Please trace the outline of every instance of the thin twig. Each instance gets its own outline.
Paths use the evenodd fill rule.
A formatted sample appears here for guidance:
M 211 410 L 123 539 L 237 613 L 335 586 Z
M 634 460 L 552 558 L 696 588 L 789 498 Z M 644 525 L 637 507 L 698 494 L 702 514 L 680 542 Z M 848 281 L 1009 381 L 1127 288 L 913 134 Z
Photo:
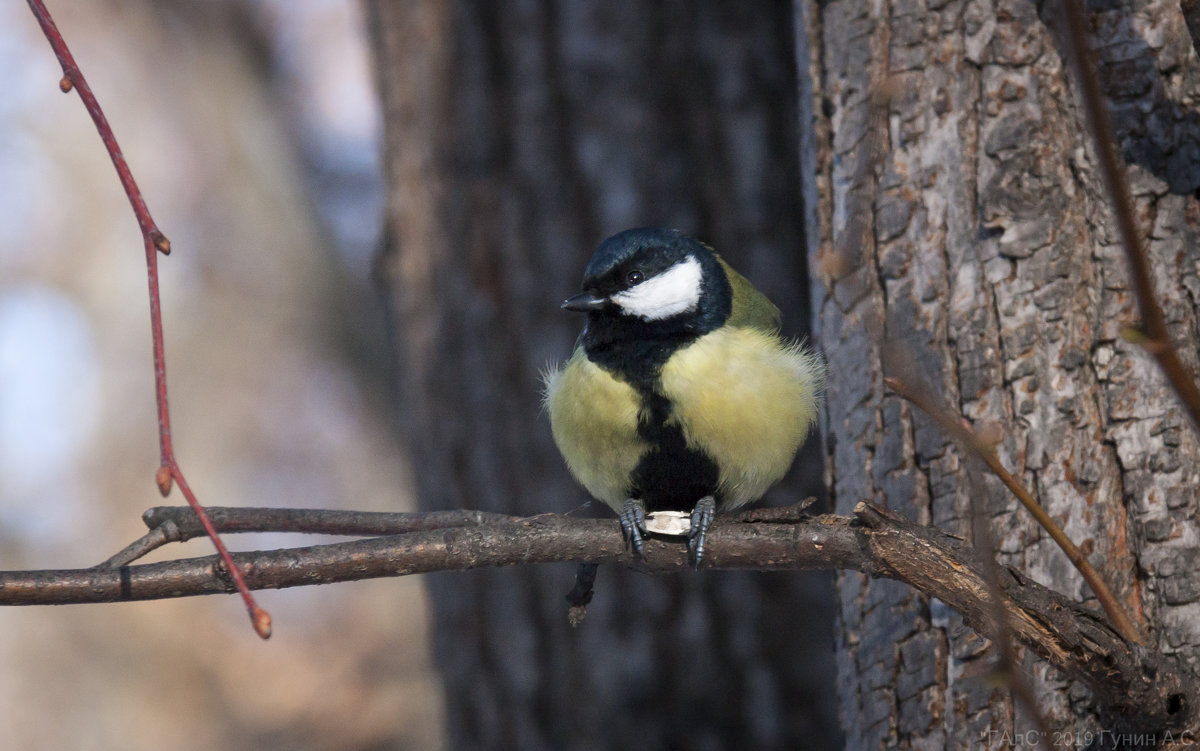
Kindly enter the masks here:
M 222 533 L 280 532 L 357 536 L 382 536 L 429 530 L 480 525 L 489 522 L 512 518 L 507 515 L 492 512 L 465 510 L 408 513 L 396 512 L 368 512 L 345 510 L 303 509 L 266 507 L 231 507 L 211 506 L 206 509 L 214 526 Z M 152 507 L 142 514 L 143 522 L 151 528 L 170 523 L 177 526 L 184 541 L 204 533 L 190 507 L 176 506 Z
M 999 568 L 995 558 L 995 546 L 990 526 L 982 509 L 983 485 L 977 458 L 973 457 L 967 461 L 966 472 L 972 538 L 979 550 L 982 565 L 981 572 L 987 585 L 987 608 L 996 636 L 994 642 L 997 647 L 998 659 L 996 669 L 1015 699 L 1032 718 L 1039 745 L 1050 751 L 1051 738 L 1048 724 L 1038 705 L 1031 686 L 1019 667 L 1014 646 L 1015 642 L 1008 612 L 1004 606 Z
M 983 460 L 1047 532 L 1083 577 L 1117 630 L 1134 644 L 1145 645 L 1146 640 L 1123 609 L 1102 578 L 1078 548 L 1037 501 L 1002 464 L 994 447 L 981 440 L 975 432 L 961 417 L 957 416 L 920 383 L 911 377 L 907 380 L 894 375 L 883 378 L 885 384 L 902 397 L 908 400 L 930 416 L 942 429 L 969 452 Z
M 158 228 L 152 217 L 113 132 L 101 107 L 42 0 L 27 0 L 31 10 L 41 27 L 61 66 L 64 74 L 58 85 L 63 92 L 77 91 L 109 154 L 143 235 L 149 287 L 156 393 L 160 443 L 160 465 L 155 477 L 161 493 L 166 497 L 174 483 L 178 485 L 189 505 L 194 508 L 220 556 L 224 560 L 243 599 L 255 630 L 263 639 L 270 638 L 271 620 L 268 612 L 258 606 L 218 534 L 213 528 L 180 469 L 173 450 L 169 415 L 164 342 L 157 265 L 157 253 L 169 254 L 171 248 L 169 240 Z
M 292 533 L 358 536 L 378 536 L 456 527 L 473 526 L 508 517 L 490 512 L 462 510 L 420 513 L 377 512 L 263 507 L 214 507 L 206 507 L 206 513 L 213 527 L 221 534 L 253 532 L 262 533 Z M 142 514 L 143 521 L 150 529 L 145 535 L 96 567 L 126 566 L 168 542 L 182 542 L 207 534 L 198 516 L 190 506 L 152 507 Z
M 817 497 L 809 497 L 795 504 L 786 506 L 766 507 L 760 507 L 734 512 L 723 518 L 733 521 L 746 522 L 791 523 L 800 521 L 814 515 L 808 511 L 817 501 Z
M 139 538 L 94 568 L 114 568 L 128 565 L 162 546 L 172 542 L 181 542 L 189 538 L 184 536 L 174 522 L 168 520 L 161 525 L 156 526 Z
M 1184 366 L 1173 343 L 1162 311 L 1157 301 L 1142 232 L 1138 228 L 1130 191 L 1124 168 L 1117 154 L 1115 136 L 1096 72 L 1096 65 L 1088 42 L 1087 23 L 1079 0 L 1063 0 L 1067 25 L 1067 48 L 1082 95 L 1086 123 L 1091 134 L 1102 178 L 1111 202 L 1118 231 L 1129 268 L 1134 292 L 1138 303 L 1145 340 L 1139 343 L 1154 357 L 1168 382 L 1191 417 L 1194 428 L 1200 432 L 1200 390 L 1192 373 Z

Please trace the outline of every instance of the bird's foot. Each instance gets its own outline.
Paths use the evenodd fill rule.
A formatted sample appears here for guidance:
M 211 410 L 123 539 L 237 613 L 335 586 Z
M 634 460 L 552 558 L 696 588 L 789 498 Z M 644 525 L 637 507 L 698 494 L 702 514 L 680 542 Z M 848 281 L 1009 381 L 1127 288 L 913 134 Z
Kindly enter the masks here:
M 690 520 L 690 529 L 688 533 L 688 543 L 689 559 L 693 566 L 698 567 L 703 557 L 705 541 L 707 534 L 715 515 L 715 500 L 713 496 L 707 496 L 699 500 L 692 512 Z
M 644 503 L 639 499 L 629 498 L 625 502 L 619 516 L 624 538 L 639 558 L 644 558 L 643 541 L 648 534 L 646 526 L 646 511 Z

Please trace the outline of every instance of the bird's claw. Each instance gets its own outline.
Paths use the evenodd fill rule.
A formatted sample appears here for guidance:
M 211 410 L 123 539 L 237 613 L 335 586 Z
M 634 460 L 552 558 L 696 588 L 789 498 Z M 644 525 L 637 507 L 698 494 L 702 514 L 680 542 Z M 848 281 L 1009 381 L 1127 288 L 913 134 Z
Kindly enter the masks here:
M 706 496 L 697 503 L 692 512 L 690 520 L 690 528 L 688 534 L 688 545 L 689 559 L 693 566 L 698 567 L 703 557 L 706 537 L 715 515 L 715 499 L 711 496 Z
M 644 558 L 643 541 L 648 534 L 646 526 L 646 511 L 644 503 L 639 499 L 629 498 L 625 502 L 619 517 L 624 537 L 636 555 L 640 558 Z

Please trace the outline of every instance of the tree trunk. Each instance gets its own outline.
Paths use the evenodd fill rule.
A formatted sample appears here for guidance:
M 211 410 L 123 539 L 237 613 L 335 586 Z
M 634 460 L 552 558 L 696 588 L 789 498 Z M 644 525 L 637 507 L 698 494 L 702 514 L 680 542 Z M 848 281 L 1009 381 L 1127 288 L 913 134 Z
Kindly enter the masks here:
M 577 509 L 587 496 L 567 475 L 539 406 L 539 370 L 568 356 L 582 321 L 558 310 L 559 302 L 576 290 L 589 254 L 604 237 L 633 225 L 669 225 L 710 242 L 781 306 L 791 334 L 804 333 L 809 309 L 798 167 L 793 18 L 788 3 L 599 3 L 565 0 L 500 4 L 460 2 L 397 3 L 380 0 L 369 4 L 385 115 L 390 246 L 380 260 L 380 276 L 393 307 L 402 425 L 409 438 L 424 509 L 472 508 L 528 514 Z M 827 576 L 709 572 L 662 579 L 602 570 L 587 621 L 575 631 L 567 625 L 564 597 L 574 573 L 568 566 L 429 576 L 435 611 L 436 654 L 445 682 L 451 748 L 553 749 L 771 748 L 832 747 L 841 742 L 832 704 L 832 599 Z M 813 450 L 771 497 L 783 504 L 821 491 L 820 452 Z
M 817 261 L 837 277 L 815 286 L 816 330 L 830 363 L 826 469 L 838 512 L 847 513 L 860 498 L 883 503 L 911 518 L 969 537 L 968 486 L 963 456 L 926 417 L 883 387 L 880 336 L 896 343 L 945 400 L 975 423 L 1002 427 L 1001 457 L 1083 549 L 1160 649 L 1200 658 L 1200 595 L 1196 468 L 1200 455 L 1195 433 L 1149 357 L 1122 336 L 1139 322 L 1125 264 L 1068 73 L 1056 3 L 834 0 L 826 4 L 800 3 L 813 52 L 815 97 L 804 101 L 820 123 L 808 195 L 819 195 L 820 225 L 809 227 Z M 1009 747 L 1034 726 L 987 674 L 993 650 L 943 605 L 896 583 L 848 573 L 839 577 L 838 691 L 849 748 Z M 1195 371 L 1200 252 L 1196 240 L 1200 170 L 1195 108 L 1200 76 L 1178 5 L 1154 0 L 1133 5 L 1117 1 L 1090 10 L 1104 86 L 1116 119 L 1161 302 L 1182 355 Z M 1092 597 L 1066 558 L 998 482 L 988 477 L 981 503 L 1003 562 L 1074 598 Z M 1023 664 L 1057 744 L 1103 738 L 1115 728 L 1099 715 L 1087 691 L 1027 655 Z M 859 170 L 873 137 L 888 145 L 880 163 Z M 833 254 L 847 242 L 859 256 L 843 275 Z M 872 117 L 872 92 L 891 91 L 885 119 Z M 853 236 L 857 205 L 864 207 L 862 237 Z

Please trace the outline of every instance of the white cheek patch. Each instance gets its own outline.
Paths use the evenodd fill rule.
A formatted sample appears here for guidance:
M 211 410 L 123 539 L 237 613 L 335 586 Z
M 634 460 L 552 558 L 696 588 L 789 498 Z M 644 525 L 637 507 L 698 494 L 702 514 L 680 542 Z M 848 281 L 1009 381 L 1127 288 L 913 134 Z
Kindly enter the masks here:
M 701 295 L 702 268 L 699 262 L 693 255 L 631 288 L 612 296 L 611 301 L 620 306 L 625 313 L 636 316 L 648 321 L 660 320 L 696 309 Z

